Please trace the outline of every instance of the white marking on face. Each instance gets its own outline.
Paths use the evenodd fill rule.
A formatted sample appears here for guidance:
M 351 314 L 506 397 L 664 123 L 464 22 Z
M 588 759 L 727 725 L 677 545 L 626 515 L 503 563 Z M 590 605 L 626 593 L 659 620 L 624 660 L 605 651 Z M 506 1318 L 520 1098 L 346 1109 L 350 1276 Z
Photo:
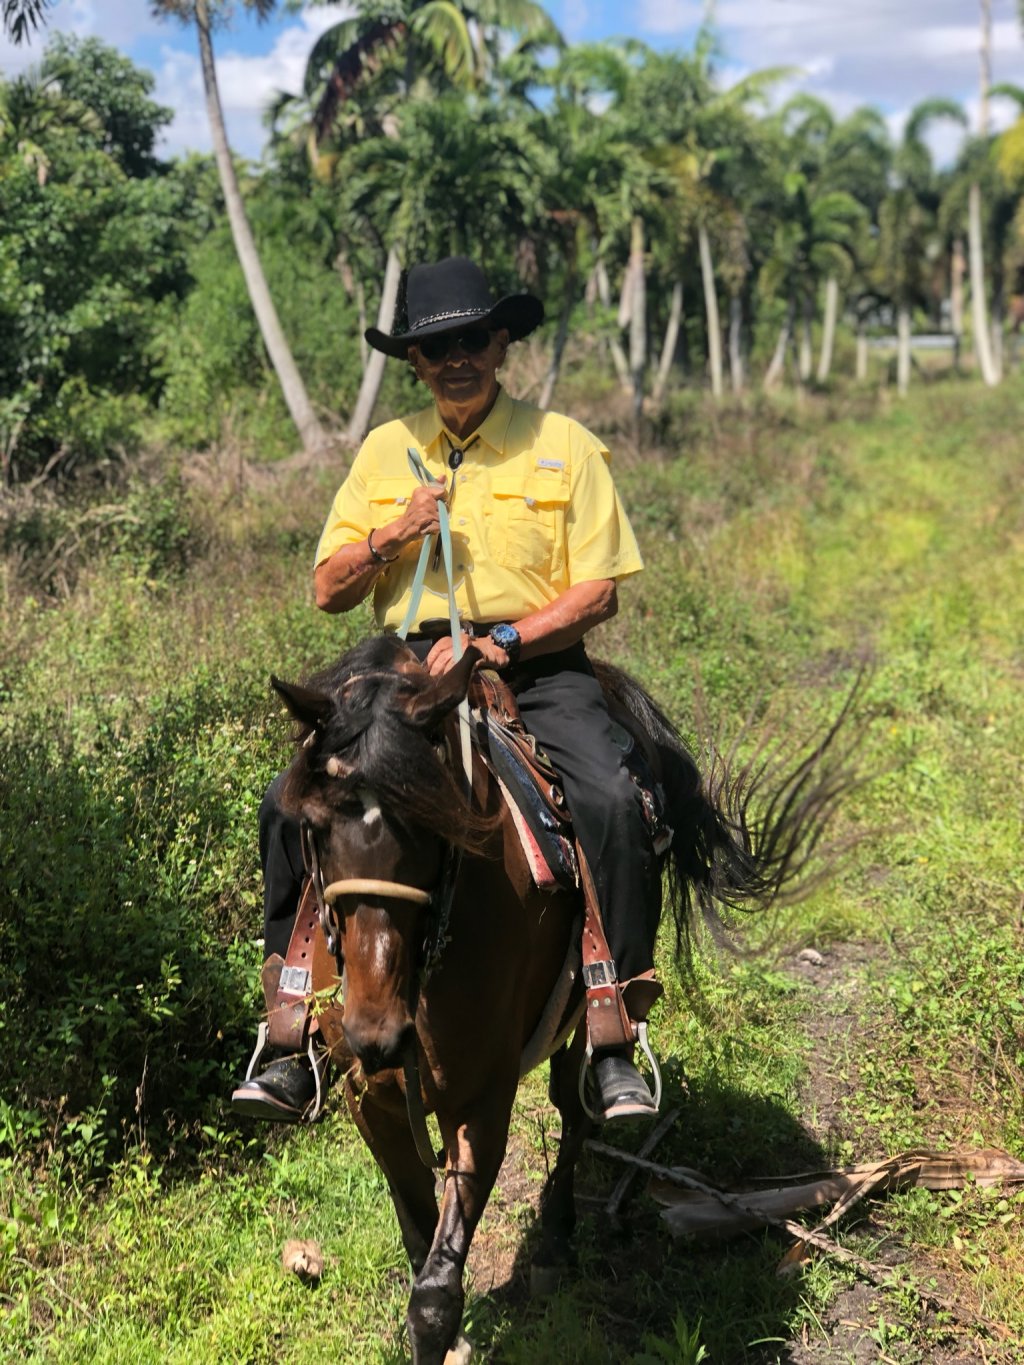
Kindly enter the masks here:
M 359 787 L 356 793 L 363 807 L 364 814 L 361 821 L 369 828 L 373 828 L 382 822 L 382 814 L 380 806 L 373 792 L 365 787 Z

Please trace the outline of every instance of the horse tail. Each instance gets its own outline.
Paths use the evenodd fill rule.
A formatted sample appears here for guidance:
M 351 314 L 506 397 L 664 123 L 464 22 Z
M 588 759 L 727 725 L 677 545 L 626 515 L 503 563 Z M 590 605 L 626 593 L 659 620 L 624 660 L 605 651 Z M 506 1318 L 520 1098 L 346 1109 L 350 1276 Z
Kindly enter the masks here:
M 753 743 L 751 756 L 741 761 L 737 749 L 750 730 L 748 725 L 726 753 L 709 741 L 704 772 L 671 721 L 637 681 L 616 667 L 597 661 L 594 667 L 611 705 L 626 711 L 650 741 L 658 780 L 665 794 L 665 819 L 675 833 L 666 857 L 668 901 L 674 919 L 676 956 L 689 956 L 694 928 L 703 923 L 718 941 L 725 935 L 730 912 L 761 910 L 801 899 L 831 872 L 842 845 L 823 842 L 841 799 L 864 781 L 852 760 L 861 735 L 849 725 L 864 676 L 862 670 L 833 723 L 803 744 L 781 741 L 770 730 Z M 698 715 L 699 730 L 707 731 L 702 716 Z

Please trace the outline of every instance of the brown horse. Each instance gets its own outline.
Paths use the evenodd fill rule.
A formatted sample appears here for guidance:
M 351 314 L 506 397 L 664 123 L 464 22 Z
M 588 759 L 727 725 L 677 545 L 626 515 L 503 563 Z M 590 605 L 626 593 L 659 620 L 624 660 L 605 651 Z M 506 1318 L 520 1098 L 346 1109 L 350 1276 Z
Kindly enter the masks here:
M 414 1363 L 441 1363 L 458 1336 L 464 1301 L 462 1279 L 469 1246 L 503 1158 L 525 1048 L 536 1050 L 537 1025 L 547 1017 L 551 1054 L 550 1093 L 564 1124 L 558 1159 L 541 1196 L 541 1242 L 534 1265 L 554 1267 L 568 1263 L 574 1222 L 573 1169 L 590 1126 L 578 1096 L 585 1030 L 562 1043 L 583 1009 L 579 975 L 567 969 L 579 928 L 576 894 L 537 891 L 496 785 L 477 755 L 470 800 L 452 763 L 455 714 L 479 657 L 474 649 L 444 678 L 431 679 L 404 643 L 386 635 L 366 641 L 304 686 L 273 683 L 302 727 L 301 742 L 288 775 L 284 800 L 308 830 L 326 901 L 336 907 L 337 953 L 343 981 L 346 1096 L 353 1118 L 387 1179 L 414 1274 L 407 1319 Z M 676 831 L 666 868 L 679 951 L 694 917 L 744 902 L 765 905 L 794 883 L 846 783 L 839 762 L 828 763 L 841 719 L 807 759 L 765 794 L 768 765 L 733 776 L 722 759 L 706 781 L 671 725 L 640 687 L 617 670 L 601 665 L 600 675 L 614 713 L 645 741 L 666 795 L 667 821 Z M 443 1142 L 444 1189 L 439 1214 L 433 1172 L 421 1158 L 411 1117 L 420 1101 L 436 1115 Z M 571 976 L 569 996 L 552 1021 L 548 998 Z M 749 799 L 761 789 L 768 817 L 752 825 Z

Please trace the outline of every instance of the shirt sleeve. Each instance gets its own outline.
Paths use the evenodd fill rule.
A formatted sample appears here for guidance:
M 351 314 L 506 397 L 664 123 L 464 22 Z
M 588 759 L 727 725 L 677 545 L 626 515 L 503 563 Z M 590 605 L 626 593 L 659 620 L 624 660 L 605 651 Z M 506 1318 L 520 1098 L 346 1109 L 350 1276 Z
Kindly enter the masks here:
M 570 585 L 598 579 L 622 579 L 643 570 L 643 562 L 635 536 L 614 484 L 608 462 L 608 451 L 594 445 L 573 460 L 569 507 L 566 518 L 567 566 Z
M 367 468 L 372 458 L 365 442 L 356 457 L 348 475 L 335 496 L 317 547 L 314 564 L 314 569 L 343 547 L 366 539 L 373 527 L 367 489 Z

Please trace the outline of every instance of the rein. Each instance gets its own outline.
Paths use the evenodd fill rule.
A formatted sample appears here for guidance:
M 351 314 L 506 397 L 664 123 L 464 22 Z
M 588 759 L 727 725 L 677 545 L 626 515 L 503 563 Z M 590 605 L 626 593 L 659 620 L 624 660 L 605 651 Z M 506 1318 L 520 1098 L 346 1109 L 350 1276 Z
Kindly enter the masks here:
M 339 923 L 336 905 L 346 895 L 370 895 L 429 907 L 411 1011 L 414 1027 L 421 989 L 439 962 L 448 939 L 448 925 L 463 851 L 449 844 L 439 882 L 432 892 L 404 883 L 372 878 L 344 878 L 324 885 L 312 827 L 303 822 L 302 839 L 304 858 L 314 889 L 321 925 L 330 954 L 339 958 Z M 410 1131 L 420 1159 L 431 1170 L 441 1167 L 441 1155 L 433 1151 L 428 1130 L 420 1077 L 417 1043 L 415 1037 L 402 1060 Z M 453 662 L 463 657 L 462 634 L 455 597 L 452 548 L 449 513 L 445 502 L 438 502 L 439 544 L 445 570 Z M 410 593 L 410 600 L 397 636 L 405 640 L 420 607 L 434 535 L 424 537 Z M 457 712 L 463 773 L 467 792 L 472 795 L 472 739 L 468 700 L 462 699 Z M 421 484 L 436 483 L 416 450 L 410 447 L 407 452 L 410 468 Z M 351 682 L 370 675 L 357 675 Z

